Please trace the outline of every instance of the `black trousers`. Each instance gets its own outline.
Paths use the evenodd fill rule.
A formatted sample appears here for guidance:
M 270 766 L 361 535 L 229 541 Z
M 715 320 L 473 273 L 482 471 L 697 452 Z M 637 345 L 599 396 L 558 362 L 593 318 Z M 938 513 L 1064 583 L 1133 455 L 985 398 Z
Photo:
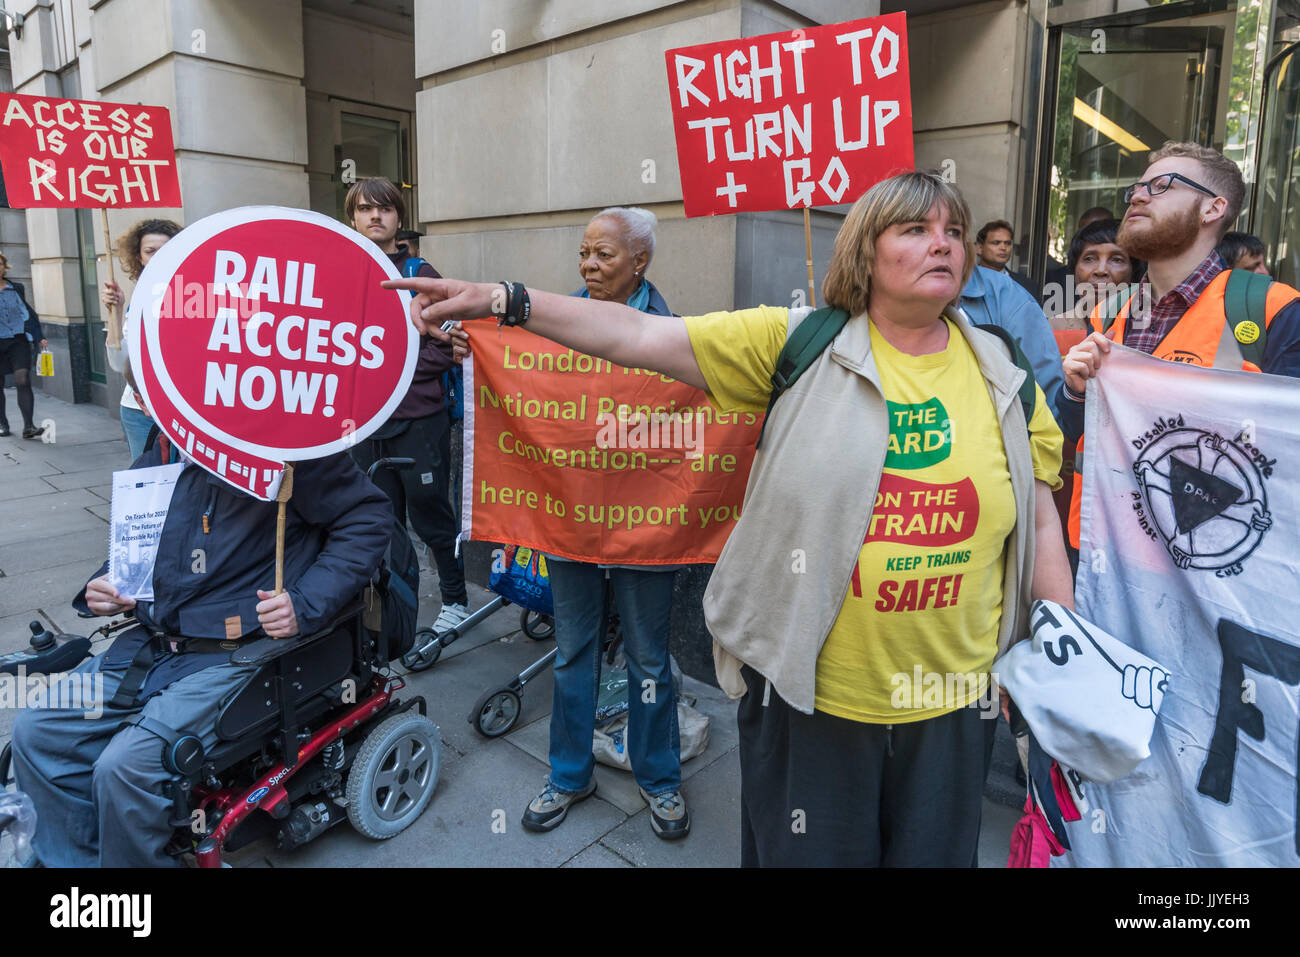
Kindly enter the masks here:
M 458 526 L 449 495 L 450 461 L 450 418 L 445 410 L 430 416 L 409 420 L 399 434 L 365 440 L 350 450 L 354 459 L 364 471 L 380 457 L 405 457 L 414 459 L 415 464 L 399 471 L 379 469 L 372 480 L 391 499 L 398 521 L 408 522 L 429 548 L 438 572 L 442 603 L 468 604 L 463 567 L 454 552 Z M 376 434 L 385 435 L 402 426 L 401 422 L 390 421 Z
M 997 713 L 984 718 L 980 709 L 968 706 L 933 719 L 891 726 L 852 721 L 816 711 L 810 716 L 794 710 L 772 689 L 764 706 L 765 678 L 747 666 L 742 671 L 748 687 L 738 711 L 741 788 L 742 866 L 927 866 L 972 867 L 976 864 L 984 782 L 992 753 Z

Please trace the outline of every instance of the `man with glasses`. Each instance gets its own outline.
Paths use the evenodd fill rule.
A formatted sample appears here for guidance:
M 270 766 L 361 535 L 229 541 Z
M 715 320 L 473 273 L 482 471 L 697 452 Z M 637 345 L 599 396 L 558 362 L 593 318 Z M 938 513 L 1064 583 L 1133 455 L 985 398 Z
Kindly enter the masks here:
M 1150 165 L 1140 181 L 1125 191 L 1126 210 L 1117 238 L 1125 252 L 1148 263 L 1147 273 L 1135 295 L 1125 303 L 1112 299 L 1098 304 L 1090 318 L 1093 333 L 1070 350 L 1063 362 L 1064 382 L 1055 399 L 1057 418 L 1067 442 L 1077 441 L 1082 451 L 1084 395 L 1087 379 L 1095 376 L 1114 340 L 1161 359 L 1204 366 L 1300 377 L 1300 291 L 1275 281 L 1268 289 L 1262 331 L 1256 323 L 1238 320 L 1230 326 L 1224 297 L 1231 271 L 1215 247 L 1241 211 L 1245 190 L 1239 167 L 1217 151 L 1191 143 L 1168 142 L 1150 156 Z M 1076 474 L 1069 520 L 1069 545 L 1079 549 L 1081 477 Z

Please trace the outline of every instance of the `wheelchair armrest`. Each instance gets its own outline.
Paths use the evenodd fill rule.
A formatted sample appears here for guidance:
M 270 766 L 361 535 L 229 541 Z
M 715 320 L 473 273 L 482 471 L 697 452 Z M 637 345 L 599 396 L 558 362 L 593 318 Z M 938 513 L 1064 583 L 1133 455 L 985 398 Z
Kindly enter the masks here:
M 330 635 L 349 620 L 361 614 L 364 607 L 359 597 L 344 607 L 331 621 L 317 631 L 305 635 L 301 634 L 287 638 L 262 638 L 243 645 L 232 653 L 230 658 L 231 664 L 246 665 L 261 665 Z

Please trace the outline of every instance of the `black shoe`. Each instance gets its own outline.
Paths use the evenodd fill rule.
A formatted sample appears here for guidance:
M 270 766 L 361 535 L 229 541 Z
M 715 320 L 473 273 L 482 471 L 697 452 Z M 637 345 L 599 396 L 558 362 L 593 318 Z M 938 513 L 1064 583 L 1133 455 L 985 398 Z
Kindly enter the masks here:
M 0 437 L 7 437 L 11 435 L 11 431 L 7 422 L 0 422 Z
M 640 795 L 649 803 L 651 811 L 650 823 L 655 834 L 663 840 L 676 840 L 685 837 L 690 831 L 690 818 L 681 791 L 672 791 L 652 796 L 639 787 Z
M 43 434 L 44 428 L 42 427 L 31 427 L 23 429 L 22 436 L 25 439 L 34 439 L 39 437 Z
M 523 816 L 521 823 L 525 830 L 536 832 L 546 832 L 558 826 L 566 816 L 570 806 L 588 798 L 597 791 L 594 777 L 582 792 L 571 794 L 559 790 L 548 781 L 542 792 L 530 803 Z

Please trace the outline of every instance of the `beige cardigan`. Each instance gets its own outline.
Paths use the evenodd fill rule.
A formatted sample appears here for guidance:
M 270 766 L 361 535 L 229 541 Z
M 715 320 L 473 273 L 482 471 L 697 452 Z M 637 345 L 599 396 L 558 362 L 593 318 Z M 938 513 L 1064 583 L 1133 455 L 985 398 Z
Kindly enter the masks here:
M 724 547 L 703 599 L 706 621 L 714 640 L 715 665 L 720 687 L 734 698 L 746 693 L 739 666 L 745 662 L 764 676 L 786 702 L 803 713 L 813 713 L 816 660 L 845 600 L 878 489 L 889 434 L 887 411 L 871 347 L 868 318 L 853 316 L 835 340 L 778 402 L 750 474 L 741 517 Z M 998 636 L 999 656 L 1027 632 L 1034 556 L 1035 489 L 1031 453 L 1023 408 L 1016 395 L 1025 374 L 1009 357 L 1004 342 L 950 313 L 976 356 L 1000 421 L 1016 509 L 1016 523 L 1006 545 L 1003 607 Z

